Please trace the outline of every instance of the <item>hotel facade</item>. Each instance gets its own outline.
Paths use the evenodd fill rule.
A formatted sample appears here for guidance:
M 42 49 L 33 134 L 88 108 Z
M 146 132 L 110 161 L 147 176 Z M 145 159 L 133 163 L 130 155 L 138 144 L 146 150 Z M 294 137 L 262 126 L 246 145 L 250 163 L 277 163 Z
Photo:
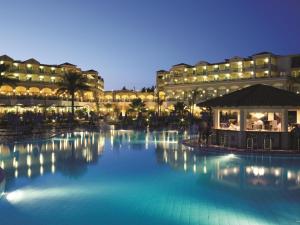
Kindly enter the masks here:
M 8 71 L 2 72 L 1 76 L 12 78 L 16 79 L 16 84 L 13 85 L 4 83 L 0 88 L 0 113 L 13 112 L 21 113 L 27 111 L 42 112 L 46 105 L 48 111 L 59 113 L 70 111 L 70 96 L 66 94 L 62 94 L 58 95 L 56 92 L 59 84 L 62 80 L 65 73 L 69 71 L 75 71 L 81 73 L 89 79 L 87 84 L 92 89 L 83 93 L 76 93 L 76 100 L 75 104 L 76 108 L 87 108 L 85 109 L 96 111 L 97 105 L 100 101 L 99 99 L 103 94 L 104 82 L 96 70 L 90 70 L 84 71 L 75 65 L 69 63 L 65 63 L 58 65 L 53 65 L 43 64 L 32 58 L 24 61 L 15 60 L 5 54 L 0 57 L 0 64 L 8 65 Z
M 233 57 L 218 63 L 210 63 L 205 61 L 201 61 L 193 66 L 183 63 L 175 65 L 169 70 L 159 70 L 156 77 L 157 91 L 162 99 L 164 99 L 164 106 L 166 110 L 171 109 L 173 104 L 180 101 L 185 102 L 187 105 L 193 96 L 193 93 L 197 93 L 196 102 L 201 102 L 211 98 L 219 96 L 256 84 L 264 84 L 279 88 L 293 91 L 299 94 L 300 90 L 300 84 L 292 83 L 293 77 L 300 77 L 300 54 L 294 55 L 279 56 L 269 52 L 262 52 L 245 58 L 239 57 Z
M 117 117 L 116 116 L 121 114 L 124 116 L 129 109 L 130 109 L 130 105 L 133 99 L 140 99 L 144 102 L 145 106 L 146 109 L 150 111 L 155 111 L 157 106 L 156 105 L 156 97 L 153 91 L 146 91 L 124 90 L 115 90 L 113 91 L 105 91 L 102 98 L 101 99 L 102 104 L 100 105 L 102 106 L 100 110 L 104 115 L 107 114 L 113 115 L 113 117 Z
M 218 63 L 209 63 L 205 61 L 201 61 L 193 66 L 183 63 L 175 65 L 169 70 L 159 70 L 156 75 L 156 88 L 155 92 L 127 90 L 104 91 L 104 81 L 96 70 L 91 70 L 84 71 L 75 65 L 68 63 L 53 65 L 43 64 L 32 58 L 25 61 L 15 60 L 6 55 L 0 56 L 0 64 L 8 65 L 9 69 L 0 75 L 17 79 L 16 85 L 4 84 L 0 87 L 0 113 L 29 111 L 42 112 L 45 108 L 50 112 L 61 113 L 70 111 L 70 96 L 63 94 L 58 95 L 56 91 L 64 75 L 68 71 L 76 71 L 82 74 L 88 78 L 88 84 L 92 90 L 76 94 L 75 109 L 84 108 L 94 111 L 98 111 L 103 115 L 111 115 L 115 118 L 120 114 L 124 115 L 129 108 L 132 100 L 139 98 L 143 100 L 148 110 L 153 111 L 157 110 L 157 97 L 163 101 L 161 110 L 166 113 L 171 112 L 176 102 L 184 102 L 188 105 L 198 103 L 214 97 L 220 96 L 256 84 L 264 84 L 283 89 L 300 93 L 300 84 L 292 80 L 300 76 L 300 54 L 281 56 L 268 52 L 262 52 L 245 58 L 239 57 L 233 57 Z M 195 105 L 194 113 L 199 113 L 199 109 Z

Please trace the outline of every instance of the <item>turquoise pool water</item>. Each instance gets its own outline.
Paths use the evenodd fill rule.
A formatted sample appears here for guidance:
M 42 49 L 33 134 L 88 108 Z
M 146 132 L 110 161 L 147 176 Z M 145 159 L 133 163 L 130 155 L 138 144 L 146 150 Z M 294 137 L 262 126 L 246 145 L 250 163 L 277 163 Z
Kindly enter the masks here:
M 160 132 L 148 133 L 128 131 L 112 131 L 104 133 L 91 133 L 83 132 L 68 134 L 49 140 L 8 145 L 0 145 L 0 165 L 5 171 L 7 176 L 6 183 L 0 183 L 0 192 L 5 192 L 0 201 L 0 225 L 18 225 L 22 224 L 41 225 L 107 225 L 122 224 L 134 225 L 153 224 L 176 225 L 225 224 L 229 225 L 300 224 L 300 159 L 256 156 L 248 156 L 201 154 L 179 144 L 181 137 L 175 132 Z

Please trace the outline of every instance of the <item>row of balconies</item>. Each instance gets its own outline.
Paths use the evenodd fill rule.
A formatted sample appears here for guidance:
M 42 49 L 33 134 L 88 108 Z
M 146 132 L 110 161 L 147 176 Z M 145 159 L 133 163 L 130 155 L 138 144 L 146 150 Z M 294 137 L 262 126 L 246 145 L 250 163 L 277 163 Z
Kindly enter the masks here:
M 40 69 L 36 70 L 32 69 L 16 68 L 13 67 L 9 69 L 8 72 L 17 73 L 21 73 L 34 74 L 32 73 L 37 74 L 42 74 L 44 75 L 49 74 L 54 75 L 57 74 L 55 75 L 63 74 L 61 73 L 63 72 L 59 73 L 55 70 L 52 70 L 48 71 Z
M 50 95 L 44 96 L 46 95 L 32 94 L 28 94 L 26 93 L 18 94 L 15 93 L 13 94 L 4 95 L 6 94 L 0 94 L 0 98 L 1 100 L 6 99 L 30 99 L 47 100 L 62 100 L 67 101 L 71 100 L 71 97 L 61 96 L 57 96 L 53 95 L 49 96 Z M 95 100 L 91 99 L 77 97 L 74 99 L 77 101 L 89 102 L 93 102 Z
M 21 85 L 19 86 L 30 84 L 28 85 L 32 85 L 45 86 L 46 84 L 51 86 L 55 85 L 60 82 L 60 80 L 54 79 L 46 79 L 44 78 L 42 79 L 38 77 L 32 77 L 28 78 L 26 77 L 22 77 L 22 78 L 18 76 L 19 77 L 15 77 L 16 81 L 17 79 L 17 85 Z M 103 89 L 103 85 L 96 85 L 99 83 L 89 82 L 88 85 L 92 87 L 98 88 L 99 89 Z
M 201 75 L 207 75 L 225 73 L 232 73 L 237 72 L 235 73 L 246 72 L 254 72 L 257 70 L 268 70 L 275 71 L 277 70 L 277 66 L 276 65 L 268 64 L 260 64 L 262 65 L 257 65 L 254 67 L 255 66 L 236 68 L 229 68 L 209 70 L 196 71 L 190 72 L 192 73 L 186 72 L 181 72 L 183 73 L 176 72 L 169 75 L 169 76 L 176 77 L 186 76 Z
M 7 72 L 17 74 L 24 74 L 29 75 L 46 76 L 57 77 L 61 77 L 63 74 L 63 72 L 59 73 L 56 70 L 52 71 L 52 69 L 49 73 L 49 71 L 41 70 L 23 69 L 14 68 L 10 68 Z M 100 80 L 104 81 L 103 80 L 100 76 L 99 79 Z
M 100 99 L 100 102 L 106 103 L 117 102 L 115 103 L 122 102 L 126 102 L 130 103 L 133 99 Z M 143 102 L 151 102 L 155 100 L 153 99 L 154 100 L 147 99 L 143 99 Z
M 255 74 L 251 74 L 251 76 L 245 76 L 243 73 L 241 76 L 231 77 L 224 76 L 226 77 L 224 77 L 213 75 L 210 76 L 205 78 L 204 77 L 200 80 L 196 78 L 200 78 L 198 77 L 194 77 L 194 79 L 191 79 L 190 75 L 189 78 L 182 78 L 178 79 L 172 78 L 166 79 L 159 81 L 161 82 L 160 85 L 168 84 L 172 84 L 191 83 L 197 83 L 199 82 L 204 83 L 211 82 L 226 81 L 241 80 L 250 79 L 269 78 L 269 77 L 272 78 L 280 77 L 282 75 L 278 74 L 263 73 L 258 76 L 255 76 Z M 167 82 L 165 83 L 162 82 Z

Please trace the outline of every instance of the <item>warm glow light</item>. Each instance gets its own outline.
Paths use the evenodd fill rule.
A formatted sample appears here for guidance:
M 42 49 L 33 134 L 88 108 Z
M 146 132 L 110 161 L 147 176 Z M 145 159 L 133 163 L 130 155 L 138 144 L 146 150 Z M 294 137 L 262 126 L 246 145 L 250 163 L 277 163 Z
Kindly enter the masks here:
M 254 118 L 260 119 L 264 117 L 264 113 L 256 112 L 258 113 L 251 113 L 251 116 L 256 117 Z

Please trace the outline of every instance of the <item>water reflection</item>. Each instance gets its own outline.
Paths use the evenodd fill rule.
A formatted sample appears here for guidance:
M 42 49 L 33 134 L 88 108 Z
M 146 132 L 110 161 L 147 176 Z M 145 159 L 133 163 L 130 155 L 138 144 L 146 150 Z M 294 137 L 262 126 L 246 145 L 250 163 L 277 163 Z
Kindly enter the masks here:
M 264 156 L 233 156 L 232 154 L 222 155 L 203 154 L 183 147 L 179 148 L 175 148 L 173 147 L 167 148 L 163 145 L 159 145 L 156 150 L 157 160 L 161 163 L 167 164 L 175 170 L 181 170 L 187 172 L 194 173 L 207 178 L 210 182 L 214 182 L 220 185 L 233 188 L 263 190 L 274 190 L 278 189 L 295 190 L 300 189 L 300 159 L 296 157 L 292 158 L 284 158 Z
M 218 155 L 204 154 L 187 147 L 180 145 L 180 139 L 188 137 L 187 133 L 180 134 L 176 131 L 166 132 L 139 132 L 119 130 L 113 130 L 105 133 L 95 133 L 79 132 L 62 135 L 50 140 L 27 143 L 20 143 L 13 145 L 0 145 L 0 165 L 4 168 L 7 175 L 6 196 L 0 202 L 11 218 L 22 209 L 24 214 L 20 216 L 39 214 L 42 218 L 51 219 L 53 215 L 60 215 L 60 219 L 68 218 L 72 224 L 84 224 L 77 215 L 81 216 L 82 211 L 89 218 L 105 218 L 103 224 L 108 224 L 115 217 L 113 212 L 118 211 L 120 220 L 127 224 L 135 224 L 129 219 L 138 217 L 152 224 L 156 224 L 165 218 L 168 224 L 201 224 L 216 216 L 217 221 L 209 221 L 213 224 L 217 224 L 224 219 L 230 224 L 273 224 L 265 222 L 280 219 L 295 222 L 299 211 L 300 159 L 296 158 L 284 158 L 253 156 L 239 156 L 231 154 Z M 59 176 L 52 176 L 53 173 L 74 178 L 82 177 L 78 179 L 70 179 L 66 181 Z M 0 194 L 4 191 L 5 183 L 0 180 Z M 66 204 L 65 210 L 60 210 L 60 204 Z M 7 206 L 14 203 L 15 211 Z M 41 176 L 45 176 L 36 182 L 32 180 Z M 39 202 L 48 200 L 45 207 Z M 238 222 L 233 222 L 236 216 L 240 217 Z M 61 224 L 58 219 L 52 224 Z M 151 221 L 156 215 L 158 220 Z M 81 175 L 88 171 L 85 177 Z M 118 220 L 115 224 L 121 224 Z M 94 164 L 98 166 L 89 167 Z M 279 222 L 274 224 L 285 224 Z M 182 218 L 177 217 L 181 214 Z
M 27 143 L 20 143 L 13 145 L 0 145 L 0 166 L 5 170 L 8 182 L 9 181 L 23 177 L 32 178 L 58 172 L 66 176 L 73 177 L 77 177 L 83 175 L 87 170 L 88 164 L 97 163 L 99 156 L 103 154 L 105 143 L 108 151 L 135 150 L 144 150 L 155 149 L 156 157 L 158 163 L 167 165 L 176 170 L 195 174 L 212 184 L 216 184 L 231 188 L 265 190 L 276 189 L 296 190 L 300 188 L 300 159 L 296 158 L 280 158 L 256 156 L 233 156 L 232 154 L 222 155 L 202 154 L 180 144 L 180 139 L 189 137 L 187 133 L 180 134 L 176 131 L 160 132 L 140 132 L 121 130 L 112 130 L 106 133 L 94 133 L 82 132 L 68 133 L 46 141 Z M 3 183 L 0 188 L 3 188 Z
M 66 176 L 75 177 L 82 175 L 87 169 L 88 164 L 96 163 L 104 148 L 104 137 L 96 133 L 78 132 L 73 133 L 66 133 L 49 140 L 25 143 L 19 143 L 12 145 L 0 145 L 0 162 L 1 168 L 5 170 L 6 177 L 8 181 L 19 178 L 25 177 L 32 178 L 52 173 L 59 172 Z

